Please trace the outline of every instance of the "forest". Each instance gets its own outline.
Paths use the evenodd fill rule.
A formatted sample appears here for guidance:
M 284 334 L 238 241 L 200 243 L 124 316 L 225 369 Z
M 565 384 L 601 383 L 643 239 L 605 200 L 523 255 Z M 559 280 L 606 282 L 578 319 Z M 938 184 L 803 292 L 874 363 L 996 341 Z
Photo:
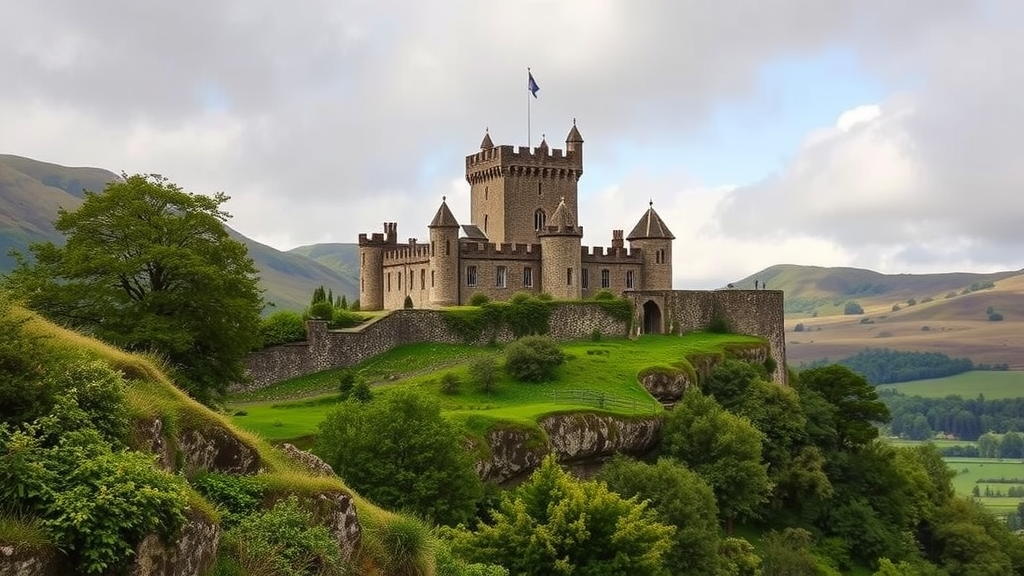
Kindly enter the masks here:
M 952 358 L 945 354 L 934 352 L 915 352 L 901 351 L 884 348 L 866 348 L 852 356 L 832 362 L 826 358 L 802 365 L 802 369 L 824 366 L 834 363 L 844 366 L 863 376 L 870 382 L 877 385 L 950 376 L 974 370 L 1008 370 L 1008 364 L 975 364 L 968 358 Z

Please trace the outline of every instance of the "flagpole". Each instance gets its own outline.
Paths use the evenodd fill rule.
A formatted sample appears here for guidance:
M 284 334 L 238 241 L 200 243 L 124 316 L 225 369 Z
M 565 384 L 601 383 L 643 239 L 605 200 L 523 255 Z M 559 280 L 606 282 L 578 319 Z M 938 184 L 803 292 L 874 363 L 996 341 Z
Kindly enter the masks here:
M 532 145 L 531 130 L 531 99 L 532 93 L 528 86 L 527 94 L 528 110 L 527 118 L 528 136 L 527 147 L 529 152 Z M 531 73 L 528 66 L 528 79 Z

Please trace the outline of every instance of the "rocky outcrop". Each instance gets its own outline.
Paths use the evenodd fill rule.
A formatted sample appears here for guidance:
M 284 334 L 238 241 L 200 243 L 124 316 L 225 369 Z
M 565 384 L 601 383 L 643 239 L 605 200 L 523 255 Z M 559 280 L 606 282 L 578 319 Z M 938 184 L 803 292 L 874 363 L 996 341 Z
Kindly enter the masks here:
M 315 499 L 321 520 L 338 543 L 342 556 L 346 560 L 350 559 L 358 548 L 361 540 L 361 527 L 359 523 L 355 503 L 350 495 L 339 492 L 326 492 L 315 495 Z
M 185 430 L 178 438 L 178 448 L 182 457 L 186 475 L 191 476 L 195 471 L 204 470 L 234 474 L 253 474 L 259 471 L 261 463 L 258 452 L 226 429 L 219 426 L 206 426 L 208 427 Z
M 135 559 L 128 572 L 129 576 L 199 576 L 206 573 L 215 560 L 221 533 L 220 527 L 195 511 L 187 511 L 187 522 L 175 539 L 169 543 L 155 534 L 148 535 L 135 547 Z
M 496 428 L 487 432 L 486 441 L 489 448 L 489 455 L 476 461 L 476 471 L 481 480 L 500 484 L 527 474 L 538 466 L 549 451 L 548 446 L 538 438 L 540 431 L 532 431 L 520 428 Z
M 143 445 L 135 447 L 141 451 L 147 451 L 157 455 L 159 464 L 163 469 L 171 472 L 175 472 L 175 458 L 173 446 L 168 441 L 165 431 L 164 421 L 160 418 L 155 418 L 151 420 L 140 420 L 136 425 L 136 429 Z
M 650 451 L 660 439 L 661 416 L 632 417 L 590 413 L 572 413 L 547 416 L 538 421 L 543 435 L 520 428 L 490 430 L 485 437 L 490 450 L 487 456 L 478 460 L 476 470 L 481 479 L 500 484 L 509 483 L 526 476 L 536 468 L 547 454 L 553 453 L 560 462 L 567 463 L 602 460 L 617 453 L 639 455 Z
M 0 543 L 0 576 L 61 576 L 74 573 L 64 556 L 55 550 L 43 551 L 27 547 Z
M 335 477 L 336 475 L 331 466 L 317 456 L 307 451 L 301 449 L 289 443 L 284 443 L 277 447 L 291 459 L 300 465 L 311 474 L 315 476 Z
M 639 382 L 655 399 L 664 404 L 677 402 L 689 387 L 695 384 L 687 373 L 680 369 L 665 367 L 656 367 L 642 371 L 638 377 Z
M 539 423 L 548 435 L 551 452 L 555 454 L 559 461 L 569 461 L 609 457 L 617 453 L 637 455 L 645 453 L 655 446 L 660 437 L 662 421 L 660 416 L 638 417 L 627 417 L 588 413 L 574 413 L 549 416 L 541 419 Z

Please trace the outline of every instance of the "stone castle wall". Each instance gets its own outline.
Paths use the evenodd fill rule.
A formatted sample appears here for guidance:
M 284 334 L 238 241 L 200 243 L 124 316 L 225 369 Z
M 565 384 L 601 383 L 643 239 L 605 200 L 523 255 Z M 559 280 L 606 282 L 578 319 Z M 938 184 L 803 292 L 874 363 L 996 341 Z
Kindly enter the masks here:
M 777 383 L 787 383 L 785 336 L 783 310 L 783 292 L 776 290 L 731 290 L 697 291 L 672 290 L 668 291 L 641 291 L 624 294 L 635 303 L 635 327 L 643 327 L 643 307 L 646 302 L 652 301 L 659 306 L 663 317 L 662 332 L 680 334 L 707 328 L 716 316 L 721 317 L 726 323 L 731 332 L 765 337 L 770 346 L 770 354 L 777 364 L 773 379 Z
M 400 345 L 423 342 L 462 343 L 463 338 L 448 327 L 441 310 L 403 309 L 394 311 L 357 328 L 341 330 L 328 330 L 326 321 L 308 321 L 307 326 L 307 342 L 277 346 L 256 352 L 250 355 L 246 362 L 250 383 L 231 387 L 232 391 L 256 390 L 286 379 L 334 368 L 352 366 Z M 554 306 L 550 319 L 550 336 L 561 341 L 589 337 L 596 327 L 606 336 L 627 336 L 629 323 L 610 317 L 599 304 L 579 303 L 566 303 Z M 497 342 L 508 342 L 514 338 L 508 330 L 502 330 L 494 336 Z M 491 338 L 488 334 L 481 337 L 482 343 Z

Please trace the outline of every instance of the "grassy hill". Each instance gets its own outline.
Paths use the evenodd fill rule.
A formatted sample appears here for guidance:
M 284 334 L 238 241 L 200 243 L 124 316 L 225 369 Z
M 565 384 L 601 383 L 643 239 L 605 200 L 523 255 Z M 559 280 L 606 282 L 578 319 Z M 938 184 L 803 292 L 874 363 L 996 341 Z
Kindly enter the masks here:
M 968 357 L 974 361 L 992 364 L 1008 363 L 1012 369 L 1024 369 L 1024 271 L 1010 271 L 987 274 L 956 273 L 887 275 L 855 268 L 830 268 L 778 265 L 734 283 L 739 288 L 753 288 L 753 281 L 767 282 L 769 289 L 785 290 L 787 321 L 787 358 L 794 364 L 825 358 L 836 360 L 870 347 L 943 353 L 953 357 Z M 864 314 L 844 315 L 844 306 L 851 300 L 863 308 Z M 1002 315 L 1003 321 L 989 321 L 989 308 Z M 799 323 L 804 331 L 794 331 Z
M 12 155 L 0 155 L 0 274 L 12 269 L 14 262 L 7 254 L 13 249 L 26 254 L 30 243 L 50 241 L 61 242 L 63 238 L 52 226 L 60 208 L 72 210 L 80 206 L 85 191 L 102 191 L 108 183 L 119 178 L 116 173 L 96 168 L 67 167 Z M 267 300 L 275 305 L 275 309 L 301 310 L 307 306 L 313 290 L 320 285 L 331 288 L 335 294 L 344 294 L 351 300 L 358 298 L 358 270 L 346 272 L 357 262 L 355 253 L 341 251 L 342 257 L 328 258 L 322 262 L 307 257 L 297 251 L 283 252 L 254 241 L 229 228 L 232 237 L 246 244 L 258 269 Z M 349 262 L 349 268 L 343 267 L 343 262 Z
M 357 294 L 359 281 L 359 251 L 358 244 L 352 243 L 323 243 L 311 245 L 302 246 L 289 250 L 288 253 L 300 255 L 320 263 L 336 272 L 344 278 L 349 279 Z

